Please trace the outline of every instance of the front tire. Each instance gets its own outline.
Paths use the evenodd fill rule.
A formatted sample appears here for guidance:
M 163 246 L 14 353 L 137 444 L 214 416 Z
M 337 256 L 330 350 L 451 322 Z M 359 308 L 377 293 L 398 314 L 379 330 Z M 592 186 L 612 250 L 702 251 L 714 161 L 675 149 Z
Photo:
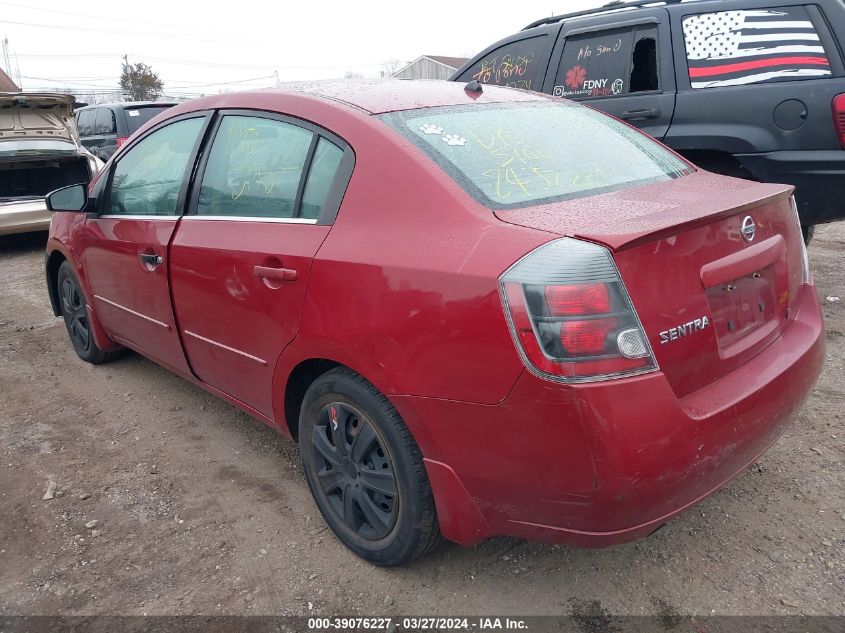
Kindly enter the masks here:
M 100 364 L 111 360 L 117 356 L 119 352 L 107 352 L 98 347 L 93 336 L 91 323 L 89 318 L 85 296 L 71 265 L 66 261 L 61 264 L 58 274 L 57 282 L 63 317 L 70 340 L 77 354 L 82 360 L 92 364 Z
M 307 391 L 302 405 L 300 423 L 300 441 L 303 464 L 308 484 L 320 512 L 337 537 L 354 553 L 372 563 L 383 566 L 403 565 L 433 549 L 441 540 L 432 493 L 419 448 L 396 410 L 378 390 L 361 376 L 345 368 L 336 368 L 317 378 Z

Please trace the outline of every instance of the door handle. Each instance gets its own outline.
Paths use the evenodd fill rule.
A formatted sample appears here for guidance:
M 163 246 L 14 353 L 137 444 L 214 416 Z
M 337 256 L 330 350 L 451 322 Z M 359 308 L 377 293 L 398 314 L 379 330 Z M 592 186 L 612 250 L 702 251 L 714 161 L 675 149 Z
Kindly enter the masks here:
M 265 280 L 281 282 L 284 281 L 293 281 L 297 279 L 297 272 L 295 269 L 279 267 L 273 267 L 256 265 L 254 268 L 254 273 L 260 278 Z
M 140 252 L 139 257 L 142 263 L 150 267 L 155 268 L 163 263 L 163 256 L 152 253 Z
M 643 109 L 636 109 L 625 111 L 621 114 L 621 118 L 625 120 L 647 119 L 660 117 L 660 108 L 645 108 Z

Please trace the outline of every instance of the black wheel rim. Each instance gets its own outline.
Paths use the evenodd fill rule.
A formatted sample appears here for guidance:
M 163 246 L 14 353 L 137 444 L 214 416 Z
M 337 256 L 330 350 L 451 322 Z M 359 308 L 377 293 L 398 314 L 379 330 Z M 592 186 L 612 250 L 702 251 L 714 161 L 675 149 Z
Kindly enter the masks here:
M 61 289 L 61 297 L 64 316 L 71 339 L 77 347 L 83 350 L 87 350 L 90 343 L 90 331 L 88 317 L 85 302 L 77 285 L 71 278 L 64 278 Z
M 366 540 L 379 540 L 388 535 L 395 524 L 399 505 L 399 498 L 394 465 L 390 456 L 373 425 L 362 413 L 346 403 L 334 402 L 320 409 L 312 434 L 312 445 L 318 494 L 323 496 L 332 513 L 358 536 Z

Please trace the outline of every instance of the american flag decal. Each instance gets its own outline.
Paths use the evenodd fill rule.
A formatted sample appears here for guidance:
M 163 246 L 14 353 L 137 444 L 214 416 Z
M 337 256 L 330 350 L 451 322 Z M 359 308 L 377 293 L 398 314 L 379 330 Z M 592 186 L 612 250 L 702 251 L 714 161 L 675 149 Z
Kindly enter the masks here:
M 683 24 L 690 79 L 692 88 L 702 88 L 748 84 L 825 76 L 831 76 L 830 64 L 817 32 L 804 7 L 790 7 L 776 10 L 751 10 L 725 11 L 686 17 Z

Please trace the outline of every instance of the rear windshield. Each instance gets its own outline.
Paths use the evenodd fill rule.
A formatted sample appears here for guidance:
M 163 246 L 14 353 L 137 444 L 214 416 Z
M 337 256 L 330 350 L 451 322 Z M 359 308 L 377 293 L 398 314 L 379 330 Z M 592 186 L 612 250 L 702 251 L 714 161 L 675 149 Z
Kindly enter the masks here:
M 601 113 L 573 103 L 549 101 L 540 103 L 493 104 L 444 107 L 389 113 L 381 117 L 425 152 L 471 195 L 484 205 L 496 209 L 530 206 L 560 200 L 584 197 L 678 177 L 695 171 L 691 166 L 649 137 Z
M 157 115 L 171 107 L 170 105 L 164 105 L 160 106 L 148 106 L 133 108 L 126 108 L 125 110 L 128 127 L 128 134 L 132 134 L 142 126 Z

